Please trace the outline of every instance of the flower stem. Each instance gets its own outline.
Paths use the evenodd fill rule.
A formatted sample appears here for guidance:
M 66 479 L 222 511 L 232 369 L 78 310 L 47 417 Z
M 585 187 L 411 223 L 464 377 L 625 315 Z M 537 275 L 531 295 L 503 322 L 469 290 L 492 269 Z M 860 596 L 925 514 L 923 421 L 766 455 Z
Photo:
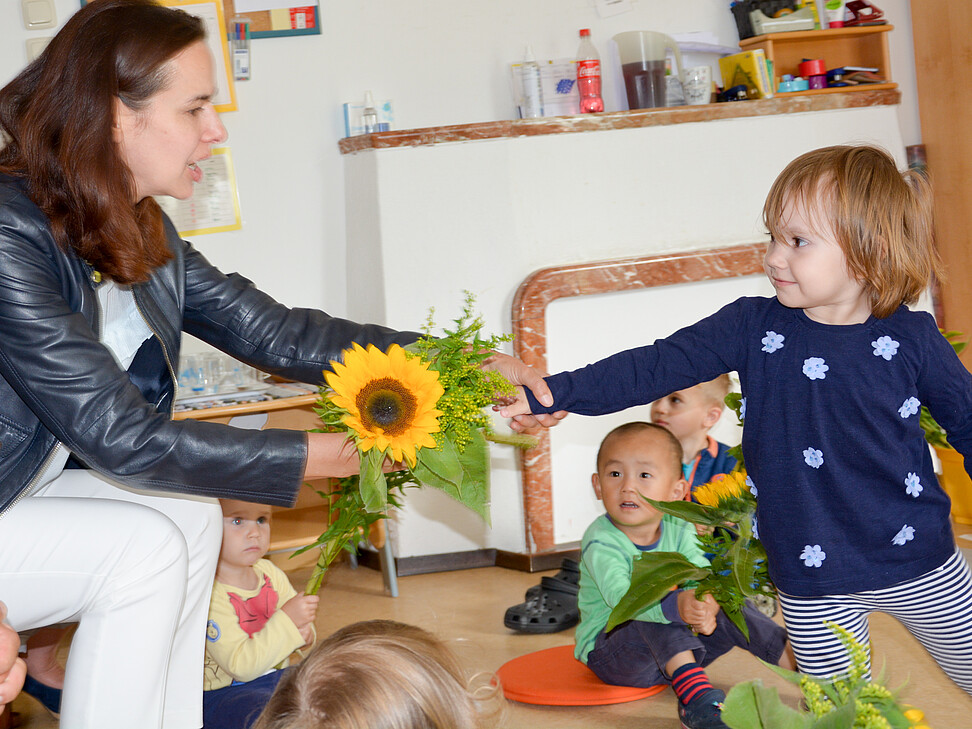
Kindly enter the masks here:
M 508 434 L 500 434 L 493 432 L 484 432 L 485 440 L 500 444 L 514 446 L 525 449 L 533 448 L 539 443 L 539 439 L 534 436 L 523 434 L 510 433 Z
M 319 590 L 323 582 L 326 573 L 330 565 L 338 555 L 343 547 L 343 543 L 346 543 L 349 538 L 332 540 L 321 546 L 320 554 L 312 574 L 306 586 L 305 591 L 305 595 L 315 595 Z

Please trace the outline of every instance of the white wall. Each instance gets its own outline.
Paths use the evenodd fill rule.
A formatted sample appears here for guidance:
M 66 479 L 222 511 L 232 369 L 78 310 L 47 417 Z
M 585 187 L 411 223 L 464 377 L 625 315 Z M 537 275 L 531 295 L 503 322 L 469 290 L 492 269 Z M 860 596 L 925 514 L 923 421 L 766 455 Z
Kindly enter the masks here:
M 753 117 L 637 128 L 361 151 L 345 159 L 349 220 L 349 236 L 360 248 L 349 269 L 349 311 L 353 318 L 375 318 L 402 329 L 424 319 L 430 307 L 436 307 L 440 325 L 458 313 L 464 288 L 472 290 L 489 332 L 507 330 L 515 288 L 533 271 L 553 265 L 741 244 L 765 239 L 759 212 L 772 181 L 790 160 L 810 149 L 837 143 L 874 142 L 892 151 L 904 167 L 904 148 L 895 107 L 876 106 L 841 110 Z M 549 370 L 572 369 L 614 351 L 649 342 L 701 317 L 741 294 L 769 294 L 765 280 L 753 279 L 554 302 L 548 309 Z M 396 555 L 411 556 L 493 547 L 520 551 L 524 546 L 520 477 L 509 448 L 493 447 L 492 453 L 492 529 L 487 532 L 466 511 L 430 489 L 411 493 L 397 519 Z M 607 419 L 571 418 L 551 433 L 555 541 L 576 541 L 593 516 L 588 481 L 594 448 L 609 427 Z M 619 419 L 636 417 L 627 411 Z
M 365 90 L 394 101 L 397 129 L 506 119 L 513 116 L 507 64 L 521 59 L 526 43 L 542 58 L 572 57 L 577 49 L 577 29 L 588 26 L 603 57 L 611 35 L 624 30 L 645 29 L 677 34 L 703 30 L 715 34 L 722 45 L 734 45 L 739 38 L 726 0 L 631 0 L 633 11 L 605 19 L 599 18 L 592 0 L 337 0 L 320 0 L 323 35 L 253 40 L 252 49 L 253 80 L 237 84 L 240 111 L 224 114 L 238 178 L 244 226 L 240 231 L 200 236 L 194 242 L 219 266 L 244 273 L 287 304 L 315 306 L 340 315 L 346 311 L 346 250 L 343 162 L 336 143 L 343 134 L 342 103 L 362 99 Z M 920 142 L 908 0 L 886 0 L 879 4 L 896 29 L 890 35 L 893 77 L 902 86 L 903 100 L 899 113 L 905 144 Z M 23 40 L 48 35 L 47 31 L 23 31 L 18 0 L 0 0 L 0 84 L 12 77 L 26 62 Z M 54 0 L 59 24 L 80 6 L 80 0 Z M 606 109 L 620 108 L 612 84 L 606 80 Z
M 419 156 L 406 149 L 392 152 L 406 163 L 393 174 L 371 172 L 375 183 L 385 175 L 383 189 L 367 189 L 362 170 L 378 164 L 369 153 L 342 158 L 336 144 L 343 133 L 342 102 L 359 100 L 367 90 L 394 101 L 397 129 L 507 119 L 513 116 L 507 64 L 521 59 L 526 43 L 542 58 L 573 57 L 579 28 L 588 27 L 603 56 L 611 36 L 623 30 L 644 29 L 676 34 L 707 30 L 724 46 L 739 41 L 727 0 L 632 0 L 632 12 L 600 20 L 592 0 L 320 0 L 323 35 L 253 40 L 252 48 L 253 79 L 236 85 L 240 111 L 224 114 L 238 179 L 244 224 L 243 230 L 195 237 L 194 242 L 222 269 L 240 271 L 287 305 L 321 307 L 339 316 L 349 313 L 349 299 L 355 299 L 354 316 L 374 315 L 396 326 L 420 327 L 429 302 L 450 317 L 460 302 L 460 289 L 473 289 L 488 306 L 490 330 L 509 330 L 509 305 L 517 282 L 532 270 L 557 263 L 639 253 L 632 242 L 640 224 L 623 205 L 587 223 L 578 222 L 576 207 L 565 203 L 564 190 L 556 184 L 540 187 L 529 184 L 534 166 L 555 158 L 566 172 L 584 165 L 602 171 L 609 162 L 599 157 L 559 151 L 565 142 L 555 139 L 466 146 L 487 157 L 485 168 L 517 178 L 517 198 L 499 206 L 505 216 L 459 217 L 445 210 L 433 219 L 397 206 L 394 221 L 367 216 L 379 195 L 386 197 L 415 184 L 412 176 L 431 158 L 456 154 L 448 147 Z M 409 546 L 407 555 L 483 545 L 522 549 L 522 514 L 512 455 L 494 457 L 494 525 L 492 531 L 439 503 L 437 494 L 413 500 L 402 527 L 413 521 L 419 532 L 436 520 L 455 535 Z M 420 253 L 428 243 L 453 246 L 457 259 L 441 258 L 416 277 L 454 275 L 453 295 L 424 300 L 391 318 L 384 310 L 383 288 L 394 272 L 373 270 L 382 224 L 412 228 L 402 241 L 404 255 Z M 904 144 L 920 142 L 908 0 L 885 0 L 879 4 L 896 29 L 890 34 L 893 78 L 901 85 L 902 103 L 896 112 Z M 464 233 L 472 228 L 482 239 L 509 240 L 512 234 L 565 240 L 553 253 L 525 252 L 515 283 L 496 283 L 480 267 L 463 260 Z M 46 34 L 22 30 L 19 1 L 0 0 L 0 84 L 14 75 L 26 61 L 23 40 Z M 688 240 L 687 248 L 752 239 L 722 230 L 718 217 L 701 219 L 706 234 L 686 230 L 684 207 L 657 218 L 652 233 L 658 240 Z M 758 139 L 740 140 L 755 152 L 738 169 L 748 177 L 773 179 L 762 144 L 793 141 L 762 132 Z M 687 130 L 671 128 L 666 166 L 675 150 L 690 165 L 704 170 L 713 149 L 679 142 Z M 625 230 L 625 244 L 594 251 L 585 243 L 582 227 L 602 224 Z M 716 206 L 746 207 L 755 231 L 761 192 L 751 200 L 732 202 L 710 195 Z M 540 230 L 530 210 L 560 213 L 555 230 Z M 54 0 L 60 22 L 77 9 L 79 0 Z M 571 538 L 574 515 L 558 515 L 558 538 Z M 619 109 L 616 85 L 605 80 L 606 109 Z M 345 170 L 358 178 L 357 197 L 345 200 Z M 627 158 L 621 140 L 636 132 L 617 131 L 616 162 Z M 468 195 L 487 180 L 465 179 Z M 348 271 L 359 288 L 348 295 Z M 375 286 L 370 295 L 360 290 L 361 281 Z M 511 163 L 502 156 L 516 149 Z M 435 197 L 423 201 L 435 210 Z

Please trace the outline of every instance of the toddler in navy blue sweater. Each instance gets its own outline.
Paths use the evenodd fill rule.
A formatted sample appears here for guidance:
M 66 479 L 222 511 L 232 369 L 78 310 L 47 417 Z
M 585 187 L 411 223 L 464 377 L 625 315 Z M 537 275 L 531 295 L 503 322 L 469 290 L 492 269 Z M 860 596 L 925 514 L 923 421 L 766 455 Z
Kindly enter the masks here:
M 930 314 L 908 309 L 942 269 L 933 245 L 930 189 L 926 180 L 915 172 L 900 173 L 893 158 L 884 150 L 863 145 L 822 148 L 796 158 L 775 180 L 763 208 L 764 221 L 771 236 L 764 259 L 764 271 L 777 292 L 774 298 L 740 298 L 715 314 L 650 345 L 622 352 L 585 368 L 547 378 L 555 403 L 545 408 L 526 392 L 500 412 L 503 416 L 564 410 L 589 415 L 619 411 L 733 370 L 739 372 L 744 406 L 743 453 L 758 505 L 756 525 L 801 672 L 824 678 L 845 673 L 849 660 L 836 635 L 823 622 L 832 620 L 850 631 L 861 645 L 869 646 L 868 615 L 878 610 L 898 618 L 918 639 L 955 683 L 972 695 L 972 573 L 956 546 L 950 524 L 950 501 L 937 480 L 918 416 L 924 404 L 947 432 L 950 444 L 967 458 L 972 455 L 972 379 Z

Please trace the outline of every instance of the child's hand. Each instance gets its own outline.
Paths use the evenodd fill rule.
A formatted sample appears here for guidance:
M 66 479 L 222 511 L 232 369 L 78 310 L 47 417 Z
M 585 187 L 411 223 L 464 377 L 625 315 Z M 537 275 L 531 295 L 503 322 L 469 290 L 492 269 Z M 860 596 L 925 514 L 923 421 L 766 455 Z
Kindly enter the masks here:
M 26 673 L 26 664 L 18 655 L 21 643 L 20 636 L 8 625 L 3 621 L 6 616 L 6 606 L 0 601 L 0 709 L 12 701 L 19 693 L 23 685 Z
M 311 646 L 315 638 L 314 627 L 312 623 L 299 629 L 300 634 L 305 644 L 300 648 L 306 648 Z
M 521 386 L 516 386 L 516 392 L 514 396 L 504 398 L 499 405 L 499 412 L 502 418 L 513 418 L 520 416 L 531 415 L 529 403 L 526 397 L 524 388 Z
M 308 628 L 314 622 L 319 601 L 319 596 L 315 595 L 308 596 L 301 592 L 283 604 L 281 609 L 289 616 L 303 636 L 303 628 Z
M 706 594 L 702 600 L 697 599 L 693 590 L 682 590 L 679 594 L 677 599 L 679 615 L 685 623 L 697 633 L 704 635 L 709 635 L 713 633 L 716 627 L 716 616 L 720 608 L 711 594 Z

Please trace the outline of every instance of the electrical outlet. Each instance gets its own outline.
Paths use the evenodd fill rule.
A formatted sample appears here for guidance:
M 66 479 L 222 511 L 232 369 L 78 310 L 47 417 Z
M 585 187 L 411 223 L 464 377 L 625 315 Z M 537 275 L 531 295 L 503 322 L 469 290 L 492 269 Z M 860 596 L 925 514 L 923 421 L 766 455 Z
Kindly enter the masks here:
M 54 5 L 54 0 L 21 0 L 24 27 L 28 30 L 37 30 L 51 28 L 55 26 L 56 22 L 56 15 Z

